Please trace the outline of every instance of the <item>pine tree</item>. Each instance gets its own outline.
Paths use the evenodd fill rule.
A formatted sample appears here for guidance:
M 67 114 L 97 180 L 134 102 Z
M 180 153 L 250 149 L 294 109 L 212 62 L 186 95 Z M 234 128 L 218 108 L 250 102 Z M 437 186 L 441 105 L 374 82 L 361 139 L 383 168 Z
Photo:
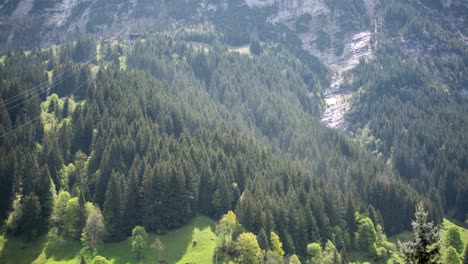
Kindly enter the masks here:
M 109 239 L 112 241 L 117 241 L 123 239 L 124 235 L 122 225 L 122 218 L 121 220 L 122 212 L 122 196 L 121 175 L 120 173 L 112 172 L 111 177 L 110 177 L 105 198 L 103 214 L 105 222 L 105 225 L 108 231 L 109 235 Z
M 413 240 L 405 243 L 398 242 L 405 263 L 414 263 L 423 264 L 439 263 L 441 258 L 440 251 L 440 240 L 438 228 L 434 226 L 433 222 L 429 222 L 428 217 L 429 213 L 425 211 L 423 203 L 421 201 L 416 208 L 415 219 L 412 223 L 413 231 Z
M 125 232 L 129 234 L 133 227 L 140 223 L 141 216 L 139 210 L 139 171 L 140 161 L 139 156 L 136 156 L 133 163 L 132 167 L 130 169 L 125 189 L 124 218 L 123 216 L 124 222 Z
M 260 249 L 267 250 L 269 248 L 270 248 L 268 240 L 268 238 L 264 229 L 262 227 L 259 232 L 258 237 L 257 237 L 259 245 L 262 248 Z
M 40 226 L 37 224 L 41 222 L 40 221 L 41 209 L 38 197 L 34 193 L 30 193 L 30 194 L 24 197 L 22 201 L 22 205 L 21 210 L 22 208 L 21 216 L 20 229 L 26 236 L 30 240 L 35 239 L 39 233 Z

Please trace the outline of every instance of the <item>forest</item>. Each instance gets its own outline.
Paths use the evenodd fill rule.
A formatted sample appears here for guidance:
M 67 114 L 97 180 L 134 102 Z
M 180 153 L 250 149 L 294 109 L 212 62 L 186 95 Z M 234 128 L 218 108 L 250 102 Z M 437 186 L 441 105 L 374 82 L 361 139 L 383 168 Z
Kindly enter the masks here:
M 184 26 L 171 20 L 189 16 L 182 0 L 168 4 L 160 21 L 171 21 L 170 26 L 156 23 L 138 34 L 138 40 L 130 39 L 125 29 L 111 38 L 99 38 L 94 34 L 71 32 L 55 46 L 25 50 L 13 49 L 0 52 L 0 220 L 0 262 L 11 263 L 6 248 L 12 248 L 17 238 L 28 247 L 41 243 L 42 247 L 30 262 L 48 264 L 56 252 L 72 245 L 80 250 L 66 263 L 119 263 L 102 257 L 106 245 L 124 245 L 131 253 L 131 263 L 145 263 L 151 261 L 162 261 L 164 253 L 170 262 L 183 259 L 170 255 L 170 237 L 194 223 L 203 222 L 200 238 L 185 242 L 192 251 L 210 244 L 211 263 L 445 263 L 466 263 L 468 233 L 464 228 L 468 223 L 468 112 L 466 95 L 468 51 L 465 43 L 450 33 L 450 23 L 433 26 L 428 18 L 439 6 L 437 1 L 429 1 L 427 9 L 421 9 L 418 1 L 387 1 L 375 7 L 383 15 L 372 22 L 362 1 L 325 1 L 326 6 L 341 14 L 343 31 L 362 30 L 374 24 L 378 27 L 371 41 L 376 47 L 372 59 L 364 59 L 346 76 L 347 86 L 356 93 L 346 118 L 347 127 L 341 131 L 328 128 L 319 120 L 325 108 L 324 91 L 331 83 L 331 72 L 318 58 L 302 49 L 301 40 L 284 26 L 263 21 L 275 11 L 272 7 L 259 10 L 234 2 L 230 9 L 211 14 L 214 28 Z M 110 17 L 91 13 L 87 31 L 94 32 L 109 21 Z M 297 30 L 303 31 L 312 18 L 304 15 L 296 23 Z M 96 5 L 104 9 L 113 5 L 111 0 Z M 138 14 L 147 15 L 155 10 L 140 8 Z M 396 39 L 405 38 L 408 48 L 397 44 Z M 36 10 L 50 8 L 45 0 Z M 39 253 L 44 255 L 45 261 L 35 260 Z M 414 240 L 399 238 L 409 233 Z M 237 15 L 245 18 L 238 24 Z

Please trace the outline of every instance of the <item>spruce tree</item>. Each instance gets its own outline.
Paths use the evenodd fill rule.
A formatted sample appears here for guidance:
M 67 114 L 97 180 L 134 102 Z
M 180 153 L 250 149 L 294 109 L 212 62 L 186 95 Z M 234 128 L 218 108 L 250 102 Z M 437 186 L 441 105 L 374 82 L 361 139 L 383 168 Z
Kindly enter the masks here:
M 439 263 L 441 258 L 440 251 L 440 242 L 439 231 L 437 227 L 435 227 L 433 222 L 429 222 L 428 217 L 429 213 L 425 211 L 423 203 L 421 201 L 416 208 L 415 219 L 412 223 L 413 231 L 413 240 L 405 243 L 399 242 L 400 251 L 405 263 L 423 263 L 428 264 L 435 263 Z
M 107 191 L 105 197 L 104 208 L 103 213 L 105 224 L 107 228 L 109 235 L 109 239 L 113 241 L 117 241 L 123 238 L 122 217 L 122 193 L 121 178 L 121 174 L 113 171 L 107 187 Z
M 137 155 L 130 170 L 128 175 L 128 179 L 125 188 L 125 193 L 124 216 L 124 227 L 126 233 L 130 233 L 133 227 L 140 223 L 141 218 L 139 208 L 139 175 L 138 171 L 140 164 L 139 166 L 140 160 Z

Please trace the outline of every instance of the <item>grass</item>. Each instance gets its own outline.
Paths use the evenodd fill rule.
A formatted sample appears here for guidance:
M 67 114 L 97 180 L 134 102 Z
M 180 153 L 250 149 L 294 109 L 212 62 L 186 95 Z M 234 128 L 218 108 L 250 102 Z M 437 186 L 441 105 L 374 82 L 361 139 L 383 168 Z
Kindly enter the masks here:
M 199 215 L 192 219 L 189 223 L 179 229 L 171 231 L 165 235 L 157 236 L 150 233 L 148 245 L 151 245 L 158 236 L 165 248 L 161 253 L 161 257 L 170 263 L 184 264 L 189 263 L 193 264 L 198 263 L 213 263 L 213 259 L 215 248 L 214 222 L 210 218 Z M 21 264 L 25 263 L 44 264 L 73 264 L 78 263 L 82 247 L 81 243 L 77 241 L 71 242 L 66 242 L 54 250 L 48 256 L 45 252 L 44 247 L 46 243 L 46 238 L 42 237 L 33 243 L 25 243 L 22 239 L 17 237 L 7 238 L 0 236 L 0 263 L 5 264 Z M 108 243 L 104 244 L 97 249 L 97 254 L 106 257 L 112 263 L 124 263 L 128 264 L 139 263 L 157 263 L 157 250 L 150 248 L 146 249 L 143 261 L 139 262 L 135 254 L 131 250 L 131 241 L 128 239 L 118 243 Z M 91 263 L 92 256 L 89 252 L 86 256 L 88 263 Z
M 460 233 L 461 240 L 462 240 L 464 245 L 466 245 L 468 242 L 468 229 L 459 226 L 445 218 L 444 218 L 443 222 L 443 226 L 444 226 L 441 230 L 441 237 L 444 238 L 445 238 L 448 228 L 452 226 L 456 226 L 459 229 Z
M 0 244 L 2 244 L 2 248 L 0 254 L 0 263 L 5 264 L 26 264 L 33 263 L 36 258 L 40 255 L 44 246 L 45 239 L 43 237 L 39 239 L 33 243 L 24 242 L 22 238 L 17 237 L 7 238 L 2 235 Z
M 468 229 L 459 226 L 445 218 L 444 218 L 443 222 L 443 226 L 441 229 L 442 246 L 443 250 L 442 251 L 442 255 L 446 254 L 445 253 L 444 240 L 445 239 L 448 228 L 453 226 L 457 227 L 460 232 L 460 236 L 463 243 L 463 249 L 465 249 L 465 246 L 468 242 Z M 464 252 L 463 252 L 459 255 L 463 256 L 464 254 Z
M 468 243 L 468 229 L 464 228 L 461 226 L 457 225 L 446 218 L 444 218 L 443 223 L 443 224 L 440 229 L 440 233 L 442 249 L 441 251 L 442 255 L 443 258 L 445 253 L 444 241 L 448 228 L 452 226 L 456 226 L 459 230 L 460 232 L 460 236 L 464 246 Z M 408 241 L 412 239 L 412 233 L 408 231 L 403 232 L 389 238 L 389 241 L 396 244 L 399 239 L 402 243 Z M 462 254 L 460 255 L 463 255 L 463 251 Z
M 387 239 L 391 242 L 397 244 L 398 240 L 402 242 L 406 242 L 411 240 L 412 238 L 412 232 L 408 231 L 404 231 L 400 233 L 390 237 Z

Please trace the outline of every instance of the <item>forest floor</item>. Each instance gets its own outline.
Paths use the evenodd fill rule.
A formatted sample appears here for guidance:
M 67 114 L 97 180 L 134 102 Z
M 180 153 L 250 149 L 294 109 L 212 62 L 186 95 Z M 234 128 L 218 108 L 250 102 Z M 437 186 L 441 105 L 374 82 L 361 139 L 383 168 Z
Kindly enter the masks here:
M 169 263 L 213 263 L 213 258 L 215 250 L 215 225 L 213 220 L 207 217 L 198 215 L 187 224 L 179 229 L 171 231 L 164 235 L 157 236 L 150 233 L 148 246 L 158 237 L 159 237 L 165 249 L 161 251 L 161 259 L 165 259 Z M 7 264 L 38 263 L 47 263 L 74 264 L 78 262 L 82 248 L 82 244 L 78 242 L 67 242 L 56 248 L 47 256 L 44 250 L 46 239 L 44 236 L 33 243 L 26 243 L 20 238 L 15 237 L 7 238 L 0 236 L 0 263 Z M 158 253 L 156 250 L 149 247 L 145 250 L 143 262 L 139 262 L 135 254 L 131 249 L 131 238 L 118 243 L 106 243 L 98 248 L 97 254 L 107 258 L 112 263 L 157 263 Z M 91 259 L 91 254 L 86 255 L 89 264 Z

